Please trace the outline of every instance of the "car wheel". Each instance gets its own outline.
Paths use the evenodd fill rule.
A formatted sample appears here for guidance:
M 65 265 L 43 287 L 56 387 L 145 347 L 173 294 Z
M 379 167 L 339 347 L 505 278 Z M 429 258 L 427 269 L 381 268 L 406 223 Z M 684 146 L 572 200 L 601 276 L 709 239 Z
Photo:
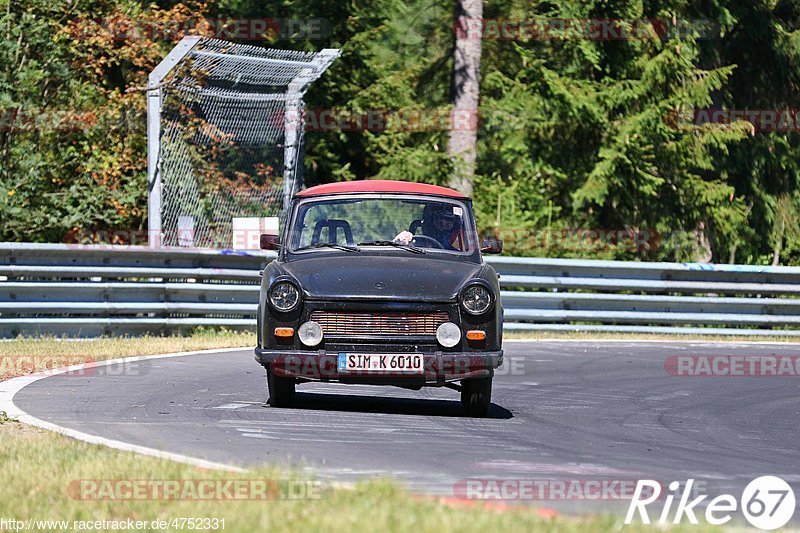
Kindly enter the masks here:
M 272 372 L 267 369 L 267 380 L 269 396 L 268 402 L 274 407 L 288 407 L 293 401 L 295 394 L 295 382 L 294 378 L 289 378 L 277 376 Z
M 487 417 L 491 403 L 492 377 L 487 378 L 471 379 L 461 381 L 462 390 L 461 393 L 461 402 L 468 415 L 474 417 Z

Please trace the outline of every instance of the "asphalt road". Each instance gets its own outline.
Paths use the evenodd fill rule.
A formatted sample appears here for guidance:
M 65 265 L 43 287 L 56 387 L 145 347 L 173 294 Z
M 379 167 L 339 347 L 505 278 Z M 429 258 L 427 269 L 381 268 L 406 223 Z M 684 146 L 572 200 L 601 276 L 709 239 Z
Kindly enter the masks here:
M 463 416 L 457 392 L 447 389 L 427 389 L 417 392 L 385 387 L 308 384 L 299 386 L 296 407 L 284 409 L 267 407 L 263 369 L 254 361 L 251 351 L 148 361 L 121 375 L 61 376 L 46 378 L 22 390 L 15 398 L 16 405 L 35 417 L 86 433 L 209 460 L 246 466 L 270 463 L 312 469 L 320 478 L 344 481 L 389 474 L 419 491 L 450 495 L 468 479 L 568 481 L 587 488 L 587 481 L 653 479 L 667 482 L 694 478 L 711 496 L 740 490 L 754 477 L 777 474 L 791 483 L 800 498 L 800 377 L 675 377 L 664 368 L 671 355 L 800 355 L 800 346 L 692 343 L 565 342 L 543 341 L 505 344 L 506 362 L 495 378 L 491 418 L 474 419 Z M 582 510 L 621 502 L 586 500 L 576 493 L 565 501 L 555 492 L 549 506 Z

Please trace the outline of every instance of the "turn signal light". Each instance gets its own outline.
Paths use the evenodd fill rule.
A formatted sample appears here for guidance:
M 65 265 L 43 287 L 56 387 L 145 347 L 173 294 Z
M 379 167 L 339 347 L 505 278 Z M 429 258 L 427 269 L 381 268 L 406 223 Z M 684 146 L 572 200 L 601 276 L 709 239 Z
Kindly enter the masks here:
M 477 330 L 472 330 L 467 332 L 466 336 L 468 340 L 473 341 L 480 341 L 485 340 L 487 334 L 483 331 Z
M 274 330 L 275 336 L 283 338 L 292 337 L 294 334 L 294 329 L 289 327 L 279 327 Z

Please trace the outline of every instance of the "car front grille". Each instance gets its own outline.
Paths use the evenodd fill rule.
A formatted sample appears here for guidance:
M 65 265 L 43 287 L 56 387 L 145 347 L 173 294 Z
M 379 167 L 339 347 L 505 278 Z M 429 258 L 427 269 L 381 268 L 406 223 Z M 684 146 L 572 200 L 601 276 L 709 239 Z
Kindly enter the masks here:
M 313 311 L 310 319 L 320 324 L 325 335 L 332 336 L 435 336 L 438 327 L 443 323 L 449 321 L 449 315 L 444 312 L 420 314 L 398 313 L 359 313 L 347 312 Z

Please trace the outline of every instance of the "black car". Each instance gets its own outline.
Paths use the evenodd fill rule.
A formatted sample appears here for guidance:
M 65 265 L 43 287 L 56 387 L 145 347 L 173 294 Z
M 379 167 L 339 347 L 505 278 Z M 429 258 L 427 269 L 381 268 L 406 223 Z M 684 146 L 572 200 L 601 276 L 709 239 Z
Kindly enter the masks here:
M 457 191 L 436 186 L 394 181 L 373 180 L 316 186 L 294 196 L 281 236 L 261 235 L 261 248 L 278 250 L 278 258 L 264 269 L 259 302 L 257 361 L 266 368 L 270 404 L 279 408 L 293 402 L 296 384 L 311 381 L 391 385 L 417 390 L 424 386 L 446 386 L 460 391 L 463 406 L 471 416 L 486 416 L 490 408 L 493 371 L 502 364 L 502 309 L 497 272 L 483 261 L 481 253 L 501 253 L 502 242 L 490 238 L 479 245 L 470 199 Z

